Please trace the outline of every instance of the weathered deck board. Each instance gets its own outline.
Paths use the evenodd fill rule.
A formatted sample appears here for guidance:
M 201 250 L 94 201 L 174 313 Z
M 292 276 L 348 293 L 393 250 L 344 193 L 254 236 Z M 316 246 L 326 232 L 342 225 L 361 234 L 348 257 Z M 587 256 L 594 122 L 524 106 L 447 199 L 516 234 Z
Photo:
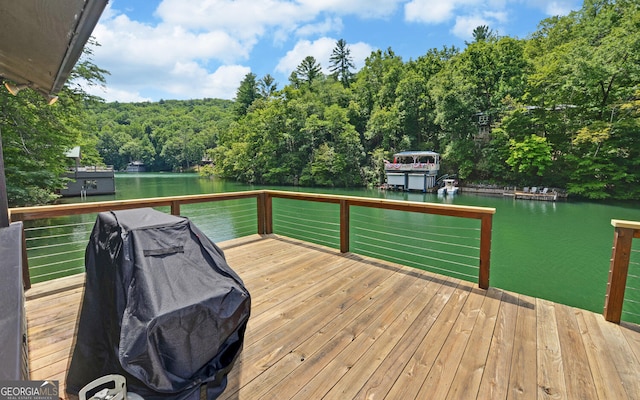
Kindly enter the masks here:
M 629 324 L 616 325 L 606 322 L 601 315 L 492 288 L 485 291 L 470 283 L 351 254 L 342 255 L 337 251 L 285 238 L 252 236 L 220 244 L 230 264 L 244 280 L 252 295 L 252 314 L 247 330 L 244 349 L 232 371 L 222 399 L 432 399 L 505 398 L 548 399 L 565 398 L 634 399 L 640 392 L 640 327 Z M 83 275 L 35 285 L 27 294 L 31 379 L 57 379 L 64 385 L 82 292 Z

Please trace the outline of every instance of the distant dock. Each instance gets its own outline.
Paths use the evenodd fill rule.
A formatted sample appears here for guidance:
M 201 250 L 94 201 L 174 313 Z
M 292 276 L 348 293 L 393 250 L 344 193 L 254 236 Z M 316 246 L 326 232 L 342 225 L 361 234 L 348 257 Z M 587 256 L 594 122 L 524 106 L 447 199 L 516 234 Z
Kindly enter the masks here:
M 545 201 L 556 201 L 558 198 L 558 193 L 554 191 L 549 192 L 547 191 L 534 192 L 530 191 L 518 191 L 516 190 L 512 192 L 504 192 L 503 195 L 513 197 L 516 199 L 530 200 Z

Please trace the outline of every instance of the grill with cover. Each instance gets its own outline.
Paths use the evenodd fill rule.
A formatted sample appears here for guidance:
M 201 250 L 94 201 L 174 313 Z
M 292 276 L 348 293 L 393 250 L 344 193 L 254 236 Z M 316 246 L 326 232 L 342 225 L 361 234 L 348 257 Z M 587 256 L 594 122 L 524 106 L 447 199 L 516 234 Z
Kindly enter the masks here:
M 126 377 L 128 390 L 148 399 L 199 399 L 201 387 L 206 384 L 207 399 L 215 399 L 226 388 L 226 377 L 241 350 L 250 310 L 250 295 L 238 275 L 227 264 L 223 252 L 200 231 L 190 220 L 149 209 L 101 212 L 94 226 L 85 255 L 86 276 L 85 289 L 77 331 L 76 342 L 66 381 L 67 392 L 75 396 L 84 385 L 104 375 L 118 374 Z

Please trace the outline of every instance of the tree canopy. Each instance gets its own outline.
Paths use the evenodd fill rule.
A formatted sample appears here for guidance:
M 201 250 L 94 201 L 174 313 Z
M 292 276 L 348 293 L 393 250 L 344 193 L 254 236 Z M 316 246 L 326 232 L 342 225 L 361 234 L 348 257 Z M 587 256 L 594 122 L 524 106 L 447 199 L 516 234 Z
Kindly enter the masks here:
M 82 143 L 85 155 L 122 169 L 129 161 L 143 161 L 153 170 L 182 170 L 208 157 L 217 176 L 262 184 L 337 186 L 376 185 L 382 183 L 384 160 L 403 150 L 429 150 L 441 153 L 442 173 L 456 174 L 462 180 L 506 185 L 564 187 L 570 194 L 593 199 L 640 199 L 640 10 L 634 0 L 587 0 L 581 9 L 562 17 L 547 18 L 527 39 L 500 36 L 485 25 L 475 28 L 473 41 L 462 48 L 431 49 L 417 59 L 404 60 L 391 49 L 372 51 L 361 69 L 355 73 L 348 46 L 341 38 L 330 55 L 330 75 L 324 75 L 317 59 L 308 55 L 292 73 L 288 84 L 280 89 L 271 75 L 259 78 L 250 72 L 240 84 L 234 101 L 216 100 L 162 101 L 155 103 L 99 103 L 72 96 L 52 108 L 31 107 L 41 99 L 0 95 L 2 132 L 13 202 L 43 201 L 61 181 L 57 178 L 64 165 L 61 153 L 73 144 Z
M 38 92 L 30 90 L 22 90 L 14 96 L 4 90 L 0 90 L 0 134 L 2 139 L 9 206 L 24 205 L 33 205 L 46 203 L 56 198 L 56 190 L 65 186 L 63 175 L 70 160 L 65 156 L 65 152 L 76 146 L 81 146 L 84 159 L 93 164 L 101 164 L 101 159 L 96 147 L 95 129 L 87 129 L 86 120 L 86 105 L 96 103 L 98 99 L 87 94 L 80 85 L 99 85 L 104 83 L 104 75 L 108 72 L 96 66 L 91 59 L 91 46 L 98 45 L 90 40 L 90 46 L 86 48 L 84 55 L 72 71 L 68 82 L 59 94 L 59 100 L 51 106 Z
M 346 42 L 339 40 L 331 55 L 331 75 L 319 79 L 319 67 L 313 57 L 307 57 L 293 74 L 296 78 L 277 95 L 234 123 L 228 133 L 221 137 L 213 154 L 217 173 L 223 176 L 260 183 L 335 185 L 380 184 L 382 160 L 400 150 L 433 150 L 441 153 L 443 170 L 466 180 L 525 186 L 533 185 L 566 188 L 571 194 L 594 199 L 637 199 L 640 187 L 637 98 L 640 79 L 640 11 L 634 1 L 586 1 L 581 10 L 541 21 L 538 30 L 526 39 L 499 36 L 486 25 L 474 29 L 474 40 L 463 49 L 450 48 L 434 49 L 416 60 L 404 61 L 390 49 L 373 51 L 359 71 L 351 76 L 347 85 L 343 79 L 349 55 Z

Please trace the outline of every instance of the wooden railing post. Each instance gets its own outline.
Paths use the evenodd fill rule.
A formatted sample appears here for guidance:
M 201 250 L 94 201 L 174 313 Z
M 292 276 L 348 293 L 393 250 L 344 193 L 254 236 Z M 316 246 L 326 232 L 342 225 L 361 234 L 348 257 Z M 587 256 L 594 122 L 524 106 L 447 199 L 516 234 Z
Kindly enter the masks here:
M 264 191 L 257 196 L 257 208 L 258 230 L 258 234 L 269 234 L 273 233 L 272 210 L 272 197 L 268 192 Z
M 350 217 L 350 205 L 348 200 L 342 199 L 340 202 L 340 250 L 343 254 L 349 252 L 350 242 L 349 244 L 349 239 L 350 231 L 349 233 Z
M 177 216 L 181 215 L 180 214 L 180 203 L 177 201 L 172 201 L 171 204 L 171 214 Z
M 620 226 L 619 222 L 625 222 L 621 221 L 612 220 L 612 224 L 615 228 L 613 246 L 604 309 L 604 318 L 609 322 L 619 323 L 621 319 L 625 291 L 628 272 L 632 242 L 636 231 L 631 227 Z
M 492 220 L 493 214 L 485 215 L 481 218 L 480 250 L 479 261 L 479 276 L 478 284 L 481 289 L 489 289 L 490 263 L 492 228 Z

